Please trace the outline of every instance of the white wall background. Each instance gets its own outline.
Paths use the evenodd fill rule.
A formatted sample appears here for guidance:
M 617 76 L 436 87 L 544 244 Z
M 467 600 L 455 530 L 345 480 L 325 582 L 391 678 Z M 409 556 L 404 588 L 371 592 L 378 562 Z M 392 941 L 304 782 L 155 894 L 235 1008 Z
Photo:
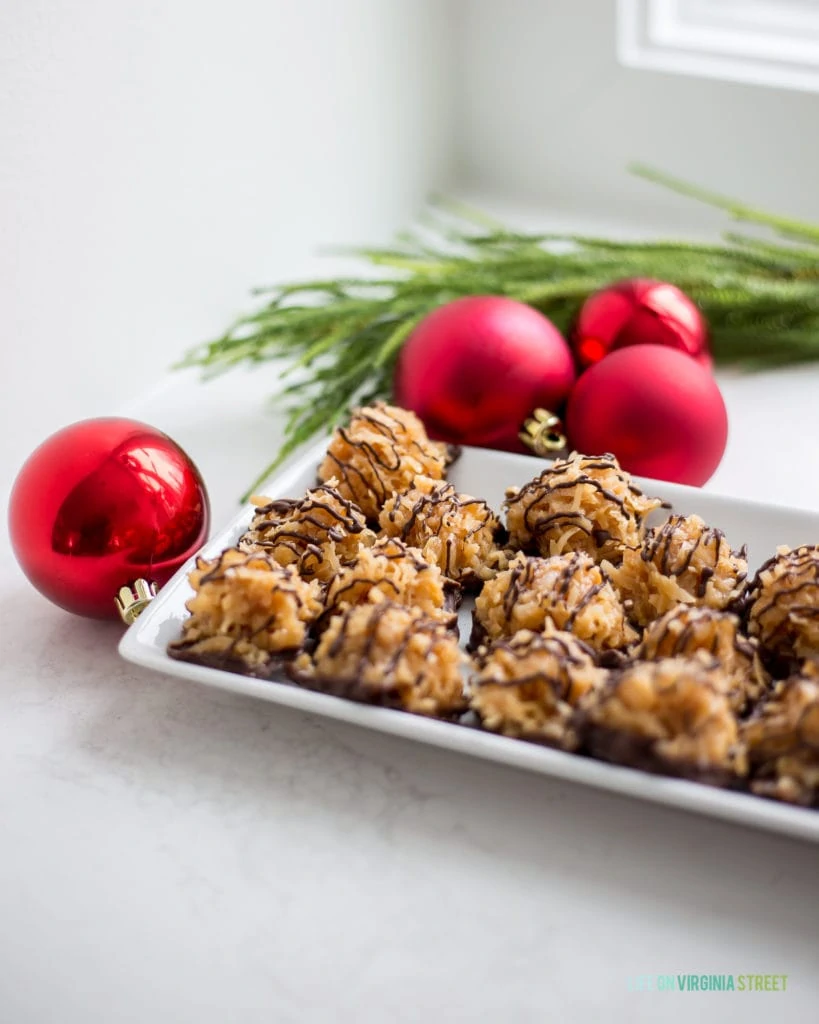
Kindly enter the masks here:
M 514 206 L 520 218 L 628 233 L 709 232 L 722 218 L 627 177 L 624 165 L 637 158 L 773 208 L 818 220 L 819 96 L 624 69 L 616 63 L 614 0 L 176 0 L 6 0 L 0 6 L 0 411 L 0 458 L 11 474 L 41 438 L 73 419 L 110 412 L 151 384 L 187 347 L 216 334 L 246 305 L 249 287 L 313 272 L 319 245 L 383 240 L 412 218 L 431 188 L 462 192 L 495 209 Z
M 709 231 L 725 222 L 721 217 L 628 176 L 624 167 L 635 159 L 773 210 L 819 221 L 819 190 L 816 185 L 819 162 L 819 95 L 623 68 L 616 59 L 616 0 L 455 0 L 457 174 L 463 189 L 492 194 L 569 215 L 580 223 L 615 224 L 650 230 L 658 226 L 689 232 Z
M 446 186 L 450 180 L 447 6 L 434 0 L 235 0 L 229 4 L 210 0 L 3 0 L 0 11 L 0 459 L 15 467 L 52 430 L 75 419 L 111 412 L 155 380 L 188 346 L 215 335 L 246 305 L 248 288 L 313 271 L 311 258 L 319 245 L 383 240 L 413 216 L 433 182 Z

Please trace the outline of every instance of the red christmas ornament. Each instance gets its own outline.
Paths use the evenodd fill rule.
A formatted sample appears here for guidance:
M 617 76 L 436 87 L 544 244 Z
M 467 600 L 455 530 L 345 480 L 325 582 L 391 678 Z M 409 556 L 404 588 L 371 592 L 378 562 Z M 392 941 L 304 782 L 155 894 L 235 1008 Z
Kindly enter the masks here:
M 566 427 L 571 447 L 586 453 L 613 452 L 625 469 L 637 475 L 698 486 L 707 481 L 719 465 L 726 446 L 728 426 L 724 401 L 713 377 L 702 365 L 676 349 L 654 345 L 641 345 L 616 351 L 584 373 L 575 386 L 567 407 Z
M 564 338 L 550 320 L 528 305 L 501 296 L 477 296 L 458 299 L 433 311 L 417 326 L 401 349 L 394 380 L 394 395 L 397 403 L 416 412 L 432 436 L 439 440 L 522 452 L 527 450 L 517 436 L 530 412 L 540 406 L 553 410 L 563 406 L 575 376 L 572 355 Z
M 209 500 L 200 474 L 186 454 L 168 436 L 145 424 L 130 419 L 104 418 L 78 422 L 54 434 L 35 450 L 21 469 L 11 493 L 9 519 L 12 546 L 19 563 L 32 584 L 53 602 L 74 613 L 101 618 L 117 617 L 115 599 L 120 589 L 142 579 L 161 586 L 206 539 L 209 525 Z M 148 597 L 143 584 L 141 597 Z
M 648 279 L 632 279 L 618 282 L 590 296 L 582 306 L 570 335 L 571 344 L 581 368 L 591 366 L 611 352 L 628 346 L 645 344 L 662 345 L 687 353 L 707 369 L 711 367 L 707 326 L 697 306 L 678 288 L 666 282 Z

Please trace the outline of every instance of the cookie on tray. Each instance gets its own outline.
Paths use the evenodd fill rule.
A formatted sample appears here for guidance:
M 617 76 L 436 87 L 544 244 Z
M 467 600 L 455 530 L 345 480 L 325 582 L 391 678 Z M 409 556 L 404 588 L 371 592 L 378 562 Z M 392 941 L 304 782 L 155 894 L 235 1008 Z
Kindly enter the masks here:
M 628 624 L 623 604 L 603 569 L 588 554 L 577 552 L 546 558 L 517 554 L 507 569 L 485 584 L 475 603 L 472 646 L 512 636 L 521 629 L 543 632 L 566 629 L 597 651 L 621 649 L 637 640 L 637 634 Z
M 582 699 L 600 688 L 607 677 L 606 671 L 596 666 L 592 650 L 568 632 L 556 631 L 548 635 L 522 630 L 509 639 L 499 640 L 481 654 L 479 671 L 474 678 L 470 705 L 484 728 L 505 735 L 542 743 L 566 750 L 574 750 L 579 746 L 574 721 L 575 709 Z
M 467 586 L 472 586 L 492 576 L 505 562 L 505 556 L 497 542 L 501 529 L 500 521 L 486 502 L 457 492 L 452 484 L 420 476 L 411 488 L 388 499 L 379 516 L 379 523 L 384 533 L 420 550 L 427 561 L 438 566 L 447 577 Z
M 718 661 L 722 671 L 721 676 L 729 687 L 726 694 L 734 711 L 741 713 L 751 708 L 769 690 L 770 680 L 761 663 L 757 642 L 742 633 L 740 619 L 731 613 L 694 605 L 679 605 L 649 625 L 635 654 L 637 658 L 648 661 L 655 661 L 671 657 L 690 657 L 701 651 Z
M 520 489 L 510 489 L 507 493 L 507 527 L 512 547 L 546 556 L 562 554 L 567 551 L 584 551 L 598 561 L 620 562 L 625 548 L 639 546 L 642 540 L 643 522 L 649 513 L 663 504 L 660 499 L 646 497 L 621 468 L 613 455 L 589 456 L 574 453 L 567 459 L 557 461 Z
M 629 606 L 631 618 L 644 627 L 679 604 L 691 604 L 723 610 L 729 607 L 741 594 L 747 573 L 746 549 L 733 552 L 722 531 L 710 527 L 697 515 L 671 515 L 663 525 L 649 531 L 641 548 L 625 550 L 621 565 L 610 567 L 610 575 Z
M 758 638 L 763 649 L 784 673 L 794 668 L 802 659 L 819 657 L 819 546 L 803 546 L 795 549 L 783 548 L 760 568 L 749 588 L 745 600 L 749 632 Z
M 407 490 L 420 475 L 439 481 L 443 478 L 453 455 L 452 447 L 429 439 L 421 421 L 410 411 L 378 402 L 373 405 L 355 410 L 348 425 L 336 429 L 317 472 L 321 481 L 337 480 L 337 489 L 342 496 L 358 505 L 369 520 L 376 520 L 381 509 L 392 494 Z
M 375 542 L 375 533 L 367 528 L 366 519 L 360 508 L 338 492 L 336 479 L 331 479 L 327 483 L 308 491 L 301 499 L 284 499 L 265 502 L 257 507 L 250 527 L 237 543 L 245 551 L 264 551 L 281 565 L 294 565 L 304 578 L 329 582 L 342 566 L 352 561 L 361 546 L 368 546 Z
M 199 558 L 189 578 L 195 594 L 185 603 L 190 615 L 183 623 L 181 639 L 168 646 L 171 657 L 266 677 L 286 658 L 301 650 L 305 643 L 309 628 L 322 612 L 321 589 L 317 582 L 301 579 L 294 566 L 282 566 L 266 553 L 242 551 L 236 548 L 228 548 L 216 559 Z
M 594 756 L 613 763 L 639 768 L 655 773 L 668 774 L 716 785 L 735 785 L 747 771 L 747 759 L 739 736 L 738 723 L 725 692 L 725 682 L 719 678 L 720 665 L 703 654 L 692 658 L 670 658 L 652 662 L 635 662 L 612 676 L 601 696 L 584 711 L 580 728 L 583 742 Z
M 761 705 L 752 717 L 743 726 L 743 738 L 747 746 L 752 774 L 751 789 L 756 794 L 804 806 L 819 806 L 819 663 L 807 662 L 799 673 L 782 683 L 771 699 Z
M 462 669 L 466 661 L 455 636 L 440 620 L 428 618 L 418 611 L 389 601 L 351 606 L 331 618 L 312 657 L 304 653 L 293 665 L 293 677 L 303 685 L 361 702 L 396 708 L 424 715 L 448 718 L 459 715 L 466 707 Z
M 425 615 L 452 624 L 461 596 L 461 587 L 444 576 L 439 567 L 426 561 L 419 550 L 409 546 L 397 539 L 388 537 L 379 539 L 372 547 L 361 549 L 351 562 L 342 567 L 327 587 L 325 602 L 328 616 L 358 604 L 388 601 L 416 608 Z

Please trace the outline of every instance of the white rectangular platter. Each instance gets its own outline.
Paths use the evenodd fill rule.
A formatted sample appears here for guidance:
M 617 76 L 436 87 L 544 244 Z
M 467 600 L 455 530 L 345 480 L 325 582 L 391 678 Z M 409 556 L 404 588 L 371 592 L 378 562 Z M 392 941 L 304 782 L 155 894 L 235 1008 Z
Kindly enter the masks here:
M 264 681 L 171 659 L 166 652 L 167 643 L 177 637 L 186 614 L 185 602 L 192 593 L 186 578 L 193 562 L 184 565 L 124 636 L 118 649 L 125 659 L 152 670 L 200 684 L 250 696 L 469 755 L 628 796 L 819 842 L 819 811 L 788 806 L 749 795 L 724 791 L 695 783 L 656 776 L 459 725 L 429 719 L 396 710 L 374 707 L 303 689 L 288 682 Z M 776 546 L 819 542 L 819 514 L 723 497 L 692 488 L 647 480 L 639 481 L 646 492 L 668 500 L 676 512 L 699 514 L 708 524 L 722 528 L 735 548 L 747 542 L 750 572 L 776 551 Z M 524 484 L 544 467 L 543 459 L 466 447 L 449 474 L 457 490 L 483 498 L 499 511 L 507 486 Z M 272 498 L 298 497 L 316 483 L 316 468 L 327 443 L 325 439 L 266 483 L 259 491 Z M 202 554 L 212 557 L 235 542 L 250 522 L 252 510 L 248 505 L 204 547 Z M 471 600 L 461 610 L 461 639 L 469 638 Z

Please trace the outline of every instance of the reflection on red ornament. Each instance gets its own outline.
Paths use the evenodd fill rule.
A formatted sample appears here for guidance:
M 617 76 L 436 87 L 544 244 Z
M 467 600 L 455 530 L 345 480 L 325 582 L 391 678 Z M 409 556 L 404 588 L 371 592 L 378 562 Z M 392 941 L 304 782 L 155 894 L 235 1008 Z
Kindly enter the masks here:
M 94 617 L 117 617 L 114 599 L 119 589 L 142 577 L 161 586 L 206 539 L 209 523 L 209 503 L 202 477 L 187 455 L 166 434 L 136 420 L 104 418 L 79 422 L 51 436 L 27 460 L 14 483 L 9 508 L 9 526 L 14 553 L 32 584 L 53 602 L 70 611 Z
M 599 339 L 592 337 L 588 337 L 582 339 L 577 346 L 577 353 L 582 365 L 587 366 L 597 362 L 607 354 L 606 346 Z
M 467 296 L 432 310 L 415 328 L 401 350 L 393 383 L 395 401 L 418 415 L 433 438 L 454 443 L 526 452 L 518 436 L 527 417 L 538 407 L 556 410 L 563 406 L 576 376 L 573 357 L 563 336 L 548 318 L 528 305 L 503 296 Z
M 570 342 L 580 365 L 585 368 L 598 362 L 612 351 L 637 344 L 653 344 L 671 347 L 687 354 L 708 369 L 712 366 L 706 324 L 697 306 L 678 287 L 665 282 L 649 279 L 631 279 L 616 283 L 590 296 L 582 306 L 571 332 Z

